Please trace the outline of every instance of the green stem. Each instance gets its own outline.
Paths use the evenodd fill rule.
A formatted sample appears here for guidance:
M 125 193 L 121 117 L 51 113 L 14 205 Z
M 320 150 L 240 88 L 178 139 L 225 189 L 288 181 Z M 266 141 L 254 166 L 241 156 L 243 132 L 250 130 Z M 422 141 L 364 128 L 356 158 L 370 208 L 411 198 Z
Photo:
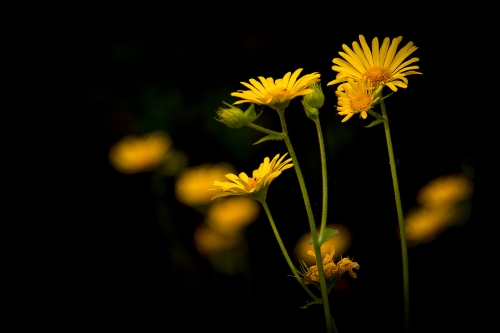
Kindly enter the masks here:
M 278 135 L 283 134 L 278 132 L 270 130 L 261 126 L 251 123 L 247 123 L 246 126 L 250 127 L 265 133 L 268 134 Z
M 320 148 L 321 162 L 322 171 L 323 191 L 322 214 L 321 227 L 319 236 L 319 240 L 323 240 L 325 228 L 326 228 L 328 205 L 328 193 L 327 176 L 326 157 L 323 136 L 319 119 L 317 117 L 314 121 L 316 125 L 318 135 L 318 139 Z
M 314 294 L 305 284 L 295 268 L 291 259 L 289 256 L 287 251 L 279 234 L 276 226 L 268 206 L 265 200 L 259 200 L 263 206 L 266 212 L 272 228 L 275 236 L 289 266 L 297 280 L 300 284 L 311 297 L 317 302 L 321 302 L 321 300 L 316 296 Z
M 335 333 L 339 333 L 335 323 L 333 319 L 333 317 L 331 318 L 333 329 Z
M 385 118 L 384 125 L 386 138 L 388 149 L 392 177 L 395 197 L 397 211 L 402 253 L 403 270 L 404 292 L 404 305 L 405 327 L 405 332 L 409 332 L 409 281 L 408 260 L 407 245 L 405 233 L 404 220 L 402 207 L 399 188 L 397 177 L 396 168 L 389 126 L 384 100 L 382 99 L 380 102 L 382 110 L 382 114 Z
M 287 127 L 284 114 L 284 110 L 279 110 L 278 112 L 286 145 L 292 159 L 302 193 L 308 218 L 314 249 L 320 282 L 322 298 L 323 298 L 323 304 L 327 329 L 328 333 L 332 333 L 332 325 L 333 319 L 330 314 L 330 307 L 329 303 L 325 276 L 322 263 L 322 259 L 318 237 L 313 214 L 309 198 L 302 173 L 296 156 L 288 134 Z

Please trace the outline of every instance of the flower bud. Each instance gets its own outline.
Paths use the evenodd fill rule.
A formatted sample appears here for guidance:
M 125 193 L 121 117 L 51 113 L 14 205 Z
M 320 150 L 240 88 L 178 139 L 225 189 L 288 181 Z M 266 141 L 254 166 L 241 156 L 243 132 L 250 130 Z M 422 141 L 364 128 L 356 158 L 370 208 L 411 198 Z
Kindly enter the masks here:
M 303 102 L 308 104 L 311 107 L 317 109 L 321 108 L 323 106 L 325 99 L 325 97 L 322 91 L 321 85 L 318 81 L 307 88 L 314 90 L 312 91 L 314 92 L 304 95 L 303 100 Z
M 221 122 L 231 128 L 239 128 L 243 126 L 248 123 L 251 123 L 256 120 L 258 116 L 256 114 L 254 108 L 254 103 L 244 112 L 240 109 L 236 107 L 225 102 L 222 102 L 229 107 L 227 108 L 220 108 L 216 111 L 219 118 L 215 118 L 216 120 Z
M 315 120 L 317 120 L 319 114 L 319 110 L 316 108 L 312 107 L 303 100 L 302 103 L 307 116 L 312 119 Z
M 251 123 L 255 121 L 260 115 L 261 114 L 257 115 L 255 111 L 255 107 L 254 104 L 251 104 L 249 108 L 244 112 L 246 123 Z
M 319 113 L 319 109 L 323 106 L 325 98 L 323 93 L 319 82 L 317 82 L 308 87 L 308 88 L 313 90 L 313 92 L 308 94 L 304 95 L 302 102 L 305 111 L 307 116 L 316 121 Z

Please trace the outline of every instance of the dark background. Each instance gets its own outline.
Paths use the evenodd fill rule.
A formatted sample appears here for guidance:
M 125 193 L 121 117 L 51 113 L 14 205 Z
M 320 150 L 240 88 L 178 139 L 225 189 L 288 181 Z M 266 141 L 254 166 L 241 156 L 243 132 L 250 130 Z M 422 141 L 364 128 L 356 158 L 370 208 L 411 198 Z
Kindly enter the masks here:
M 144 134 L 161 128 L 169 133 L 176 148 L 188 154 L 189 166 L 226 161 L 248 174 L 266 157 L 287 152 L 283 142 L 269 142 L 252 146 L 262 135 L 248 128 L 230 129 L 213 119 L 223 101 L 234 103 L 230 93 L 244 88 L 239 82 L 260 76 L 280 78 L 286 73 L 304 67 L 303 74 L 320 72 L 326 102 L 320 113 L 327 151 L 329 180 L 329 223 L 341 223 L 352 231 L 353 243 L 347 254 L 361 264 L 357 279 L 346 278 L 347 289 L 332 292 L 332 312 L 340 332 L 401 331 L 403 314 L 402 275 L 396 213 L 383 126 L 365 129 L 367 122 L 354 117 L 344 124 L 336 113 L 335 87 L 325 87 L 337 74 L 330 69 L 343 44 L 351 45 L 361 33 L 367 39 L 403 36 L 401 47 L 411 40 L 419 48 L 414 54 L 423 75 L 409 75 L 409 85 L 386 100 L 391 126 L 404 212 L 415 206 L 415 193 L 434 177 L 463 171 L 463 165 L 475 166 L 474 125 L 457 87 L 462 79 L 461 62 L 471 56 L 471 33 L 461 23 L 460 17 L 442 19 L 441 14 L 422 7 L 395 17 L 386 12 L 352 16 L 360 9 L 343 6 L 336 8 L 291 9 L 278 15 L 249 9 L 228 16 L 210 6 L 211 15 L 196 18 L 180 10 L 144 15 L 119 12 L 94 15 L 78 29 L 76 74 L 81 88 L 81 122 L 84 128 L 87 176 L 81 191 L 85 198 L 80 202 L 86 221 L 81 226 L 85 238 L 81 277 L 85 282 L 74 287 L 77 306 L 75 326 L 101 322 L 107 327 L 172 330 L 174 326 L 190 332 L 198 329 L 247 332 L 273 330 L 325 329 L 321 305 L 304 310 L 297 309 L 310 300 L 290 274 L 264 214 L 246 230 L 250 267 L 242 273 L 233 276 L 217 272 L 192 246 L 193 231 L 204 217 L 174 200 L 173 179 L 165 179 L 166 191 L 164 202 L 176 227 L 175 234 L 164 234 L 155 213 L 155 200 L 150 188 L 151 174 L 121 175 L 108 164 L 109 147 L 127 134 Z M 460 331 L 477 319 L 473 302 L 480 282 L 469 280 L 481 230 L 474 197 L 472 216 L 467 224 L 447 230 L 433 242 L 409 249 L 412 332 Z M 321 176 L 315 126 L 305 117 L 299 100 L 293 100 L 286 112 L 290 135 L 303 170 L 315 213 L 318 218 L 321 210 Z M 286 246 L 292 248 L 299 236 L 308 230 L 307 220 L 295 174 L 287 171 L 272 184 L 267 198 Z M 169 253 L 173 242 L 180 244 L 192 265 L 179 271 L 178 260 Z M 278 114 L 267 108 L 257 123 L 279 131 Z

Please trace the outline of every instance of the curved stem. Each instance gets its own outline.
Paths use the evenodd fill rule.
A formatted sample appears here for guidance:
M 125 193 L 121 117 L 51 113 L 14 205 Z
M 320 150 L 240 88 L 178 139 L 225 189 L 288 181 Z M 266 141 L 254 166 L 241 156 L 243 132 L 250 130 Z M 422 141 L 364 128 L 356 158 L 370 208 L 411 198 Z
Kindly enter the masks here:
M 330 314 L 330 309 L 326 284 L 326 279 L 323 268 L 322 259 L 318 237 L 313 214 L 309 198 L 302 173 L 294 150 L 288 135 L 287 127 L 284 114 L 284 110 L 279 110 L 278 112 L 286 145 L 292 159 L 303 197 L 309 222 L 316 260 L 317 267 L 320 280 L 321 292 L 323 300 L 323 304 L 327 329 L 328 333 L 332 332 L 332 323 L 333 319 Z
M 326 228 L 328 205 L 328 193 L 327 176 L 326 157 L 323 137 L 320 122 L 318 117 L 314 122 L 315 122 L 317 130 L 320 149 L 321 161 L 322 173 L 323 191 L 322 214 L 321 227 L 319 236 L 319 240 L 323 240 L 325 228 Z
M 405 332 L 409 332 L 409 283 L 408 260 L 407 245 L 405 233 L 404 220 L 400 195 L 399 187 L 397 178 L 396 167 L 393 150 L 388 119 L 383 98 L 380 102 L 382 110 L 382 114 L 385 118 L 384 125 L 386 138 L 388 149 L 392 177 L 395 197 L 397 211 L 402 253 L 403 271 L 404 293 L 404 303 L 405 325 Z
M 268 134 L 269 134 L 279 135 L 283 133 L 281 133 L 274 131 L 268 129 L 258 125 L 251 123 L 247 123 L 246 126 L 250 127 L 265 133 Z
M 278 242 L 284 256 L 288 264 L 294 275 L 297 280 L 309 295 L 317 302 L 321 302 L 321 300 L 316 296 L 314 294 L 305 284 L 295 268 L 292 261 L 289 256 L 277 229 L 268 206 L 265 200 L 259 200 L 263 206 L 266 212 L 272 228 L 275 236 Z

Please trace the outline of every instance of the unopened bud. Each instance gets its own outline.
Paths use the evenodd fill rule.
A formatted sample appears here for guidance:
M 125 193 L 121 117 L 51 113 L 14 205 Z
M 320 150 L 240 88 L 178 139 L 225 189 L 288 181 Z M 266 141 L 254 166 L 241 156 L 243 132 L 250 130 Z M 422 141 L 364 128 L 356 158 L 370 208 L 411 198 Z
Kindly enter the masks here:
M 322 91 L 321 85 L 318 81 L 307 88 L 314 90 L 312 91 L 314 92 L 304 95 L 303 100 L 303 102 L 308 104 L 311 107 L 317 109 L 321 108 L 323 106 L 325 99 L 325 97 Z
M 229 107 L 227 108 L 220 108 L 216 111 L 219 118 L 216 118 L 216 120 L 221 122 L 231 128 L 239 128 L 243 126 L 248 123 L 252 123 L 258 117 L 255 112 L 254 107 L 254 103 L 244 112 L 240 109 L 236 107 L 225 102 L 222 102 Z

